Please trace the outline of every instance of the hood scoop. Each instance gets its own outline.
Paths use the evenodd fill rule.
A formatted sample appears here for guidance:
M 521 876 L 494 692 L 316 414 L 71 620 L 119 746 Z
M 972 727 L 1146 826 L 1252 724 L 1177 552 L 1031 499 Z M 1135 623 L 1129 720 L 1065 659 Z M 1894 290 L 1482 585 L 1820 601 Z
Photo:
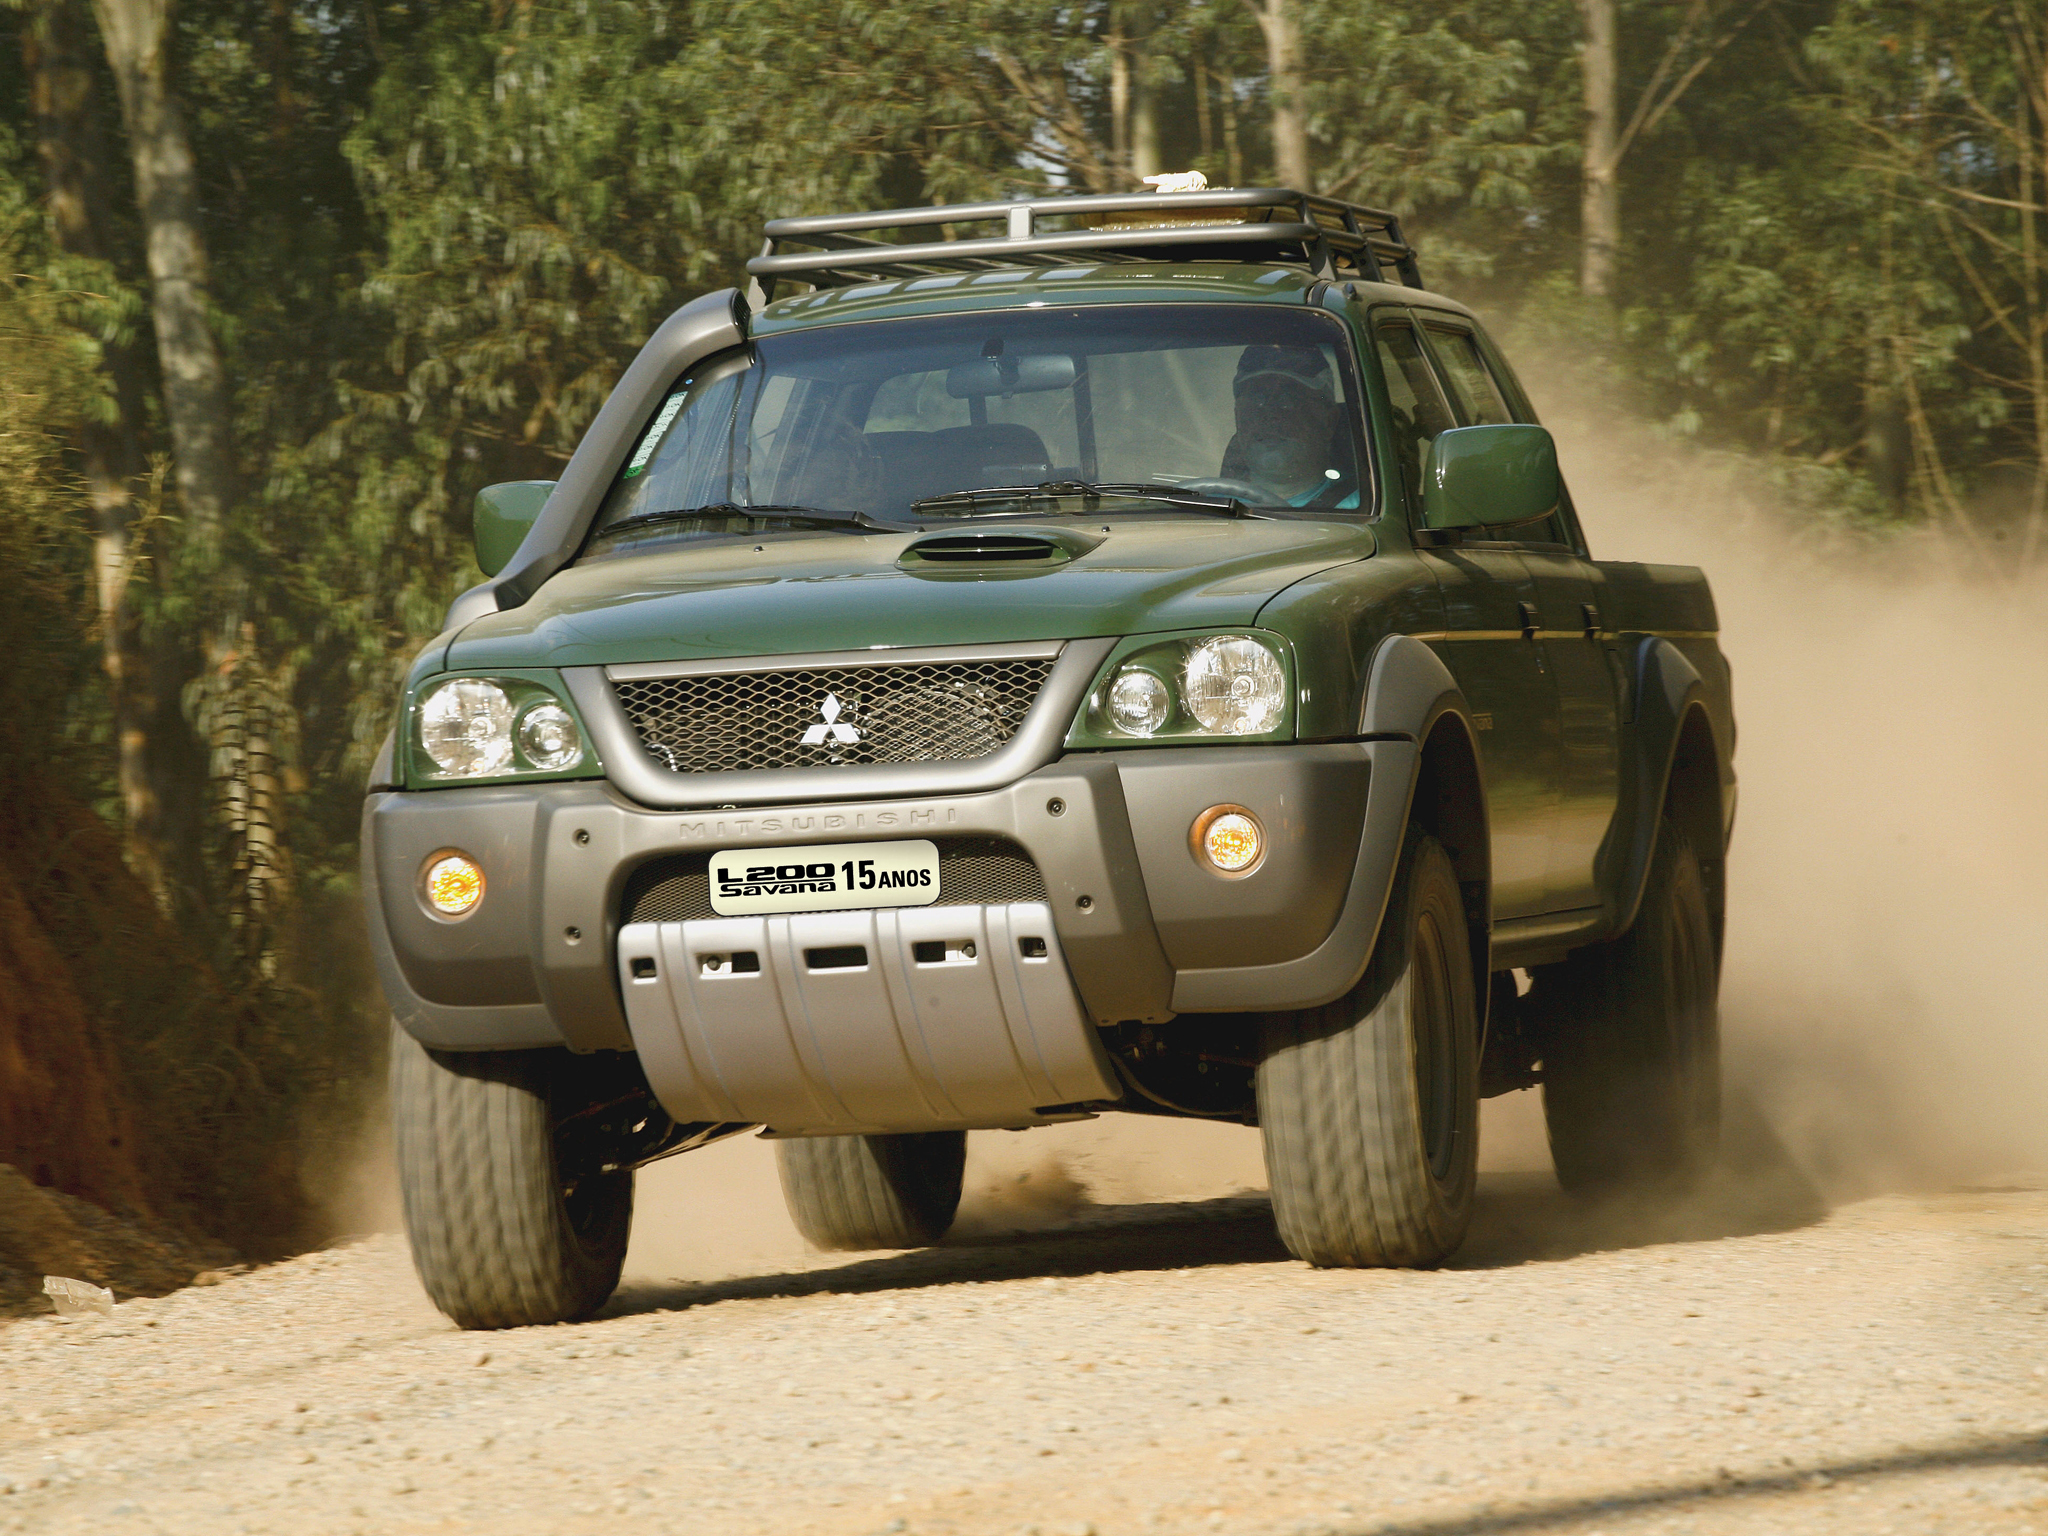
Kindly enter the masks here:
M 896 563 L 905 570 L 938 572 L 952 570 L 1041 570 L 1063 565 L 1093 550 L 1103 542 L 1103 535 L 1064 528 L 1014 527 L 1001 529 L 951 530 L 927 533 L 906 546 Z

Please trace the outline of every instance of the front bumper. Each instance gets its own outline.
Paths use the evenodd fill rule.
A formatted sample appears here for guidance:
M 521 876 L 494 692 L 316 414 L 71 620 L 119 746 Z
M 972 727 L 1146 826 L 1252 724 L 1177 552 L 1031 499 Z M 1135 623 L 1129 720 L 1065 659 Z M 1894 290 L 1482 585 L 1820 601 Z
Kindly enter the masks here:
M 619 943 L 620 977 L 631 1031 L 648 1083 L 678 1122 L 765 1124 L 782 1135 L 1015 1127 L 1075 1117 L 1085 1104 L 1120 1098 L 1116 1075 L 1099 1037 L 1081 1014 L 1046 902 L 1014 902 L 628 924 Z
M 617 970 L 624 887 L 638 865 L 683 851 L 904 837 L 993 835 L 1019 844 L 1040 868 L 1058 944 L 1089 1023 L 1162 1022 L 1177 1014 L 1310 1007 L 1345 993 L 1365 967 L 1398 850 L 1417 748 L 1409 741 L 1075 753 L 997 790 L 947 796 L 714 811 L 655 811 L 629 802 L 601 781 L 374 793 L 366 800 L 362 845 L 370 928 L 384 988 L 400 1024 L 426 1045 L 453 1050 L 565 1045 L 580 1050 L 633 1048 Z M 1266 827 L 1270 851 L 1253 875 L 1228 881 L 1198 865 L 1189 846 L 1189 827 L 1205 808 L 1225 801 L 1251 808 Z M 486 897 L 469 916 L 453 923 L 430 914 L 416 893 L 422 864 L 444 849 L 464 850 L 485 869 Z

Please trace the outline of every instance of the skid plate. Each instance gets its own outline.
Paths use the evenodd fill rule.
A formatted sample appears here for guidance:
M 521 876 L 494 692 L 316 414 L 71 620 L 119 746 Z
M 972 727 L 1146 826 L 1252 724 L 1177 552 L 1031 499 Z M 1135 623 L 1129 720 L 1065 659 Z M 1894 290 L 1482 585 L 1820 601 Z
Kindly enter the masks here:
M 1119 1096 L 1112 1067 L 1072 988 L 1047 903 L 1020 903 L 632 923 L 621 930 L 617 954 L 628 1022 L 647 1080 L 664 1107 L 679 1121 L 753 1122 L 782 1134 L 866 1133 L 1026 1125 L 1074 1116 L 1070 1106 Z

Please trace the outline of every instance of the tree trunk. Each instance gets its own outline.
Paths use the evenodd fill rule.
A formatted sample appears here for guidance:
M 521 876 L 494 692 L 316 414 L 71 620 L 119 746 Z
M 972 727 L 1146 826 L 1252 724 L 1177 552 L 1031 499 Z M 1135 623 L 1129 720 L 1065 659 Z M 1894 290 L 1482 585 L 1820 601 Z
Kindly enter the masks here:
M 1236 112 L 1236 76 L 1227 72 L 1222 78 L 1219 102 L 1226 184 L 1233 187 L 1240 185 L 1242 180 L 1242 160 Z
M 130 591 L 136 563 L 137 482 L 143 471 L 139 423 L 143 420 L 144 392 L 139 361 L 126 343 L 102 340 L 99 361 L 111 384 L 114 420 L 87 422 L 80 435 L 81 463 L 94 515 L 93 562 L 103 668 L 108 682 L 117 753 L 118 782 L 124 810 L 125 860 L 161 905 L 166 897 L 160 802 L 149 774 L 150 725 L 156 706 Z M 25 65 L 56 244 L 65 254 L 91 261 L 106 260 L 109 204 L 105 142 L 93 106 L 93 75 L 81 0 L 43 0 L 25 18 L 22 35 Z
M 1903 510 L 1909 486 L 1912 447 L 1905 408 L 1891 382 L 1882 343 L 1872 343 L 1863 389 L 1864 451 L 1868 477 L 1876 494 L 1895 516 Z
M 1247 0 L 1264 35 L 1268 53 L 1271 124 L 1276 184 L 1306 192 L 1312 189 L 1306 112 L 1302 101 L 1303 61 L 1296 0 Z
M 1151 4 L 1131 3 L 1124 6 L 1127 16 L 1125 28 L 1130 60 L 1128 151 L 1132 177 L 1139 181 L 1163 171 L 1160 146 L 1158 76 L 1152 53 L 1158 18 Z
M 2032 566 L 2048 530 L 2048 293 L 2044 293 L 2044 275 L 2048 275 L 2048 249 L 2044 249 L 2037 210 L 2048 201 L 2048 49 L 2042 46 L 2048 35 L 2023 7 L 2015 6 L 2008 32 L 2016 78 L 2021 82 L 2016 123 L 2024 332 L 2033 432 L 2033 467 L 2022 534 L 2021 565 Z
M 207 264 L 194 161 L 171 76 L 169 0 L 92 0 L 106 52 L 118 85 L 143 223 L 165 409 L 172 437 L 175 482 L 189 553 L 205 568 L 218 562 L 222 532 L 234 496 L 230 405 L 221 359 L 208 312 Z
M 1129 168 L 1131 85 L 1130 54 L 1124 8 L 1120 6 L 1111 9 L 1108 30 L 1111 157 L 1120 175 L 1128 176 Z
M 1604 300 L 1611 297 L 1621 230 L 1618 173 L 1617 73 L 1614 0 L 1578 0 L 1583 32 L 1582 71 L 1585 118 L 1582 197 L 1581 290 L 1587 297 Z

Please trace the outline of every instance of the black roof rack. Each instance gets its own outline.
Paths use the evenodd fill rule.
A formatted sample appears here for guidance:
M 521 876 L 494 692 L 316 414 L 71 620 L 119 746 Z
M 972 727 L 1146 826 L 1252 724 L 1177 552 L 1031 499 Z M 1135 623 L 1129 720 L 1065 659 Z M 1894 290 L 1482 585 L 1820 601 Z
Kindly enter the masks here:
M 760 304 L 772 298 L 779 280 L 822 288 L 960 272 L 1172 260 L 1297 264 L 1330 281 L 1346 276 L 1422 287 L 1415 254 L 1391 212 L 1279 187 L 1099 195 L 1073 195 L 771 220 L 762 253 L 746 263 Z M 907 243 L 877 239 L 873 232 L 933 228 L 955 237 Z M 998 223 L 1003 234 L 957 236 L 951 227 Z

